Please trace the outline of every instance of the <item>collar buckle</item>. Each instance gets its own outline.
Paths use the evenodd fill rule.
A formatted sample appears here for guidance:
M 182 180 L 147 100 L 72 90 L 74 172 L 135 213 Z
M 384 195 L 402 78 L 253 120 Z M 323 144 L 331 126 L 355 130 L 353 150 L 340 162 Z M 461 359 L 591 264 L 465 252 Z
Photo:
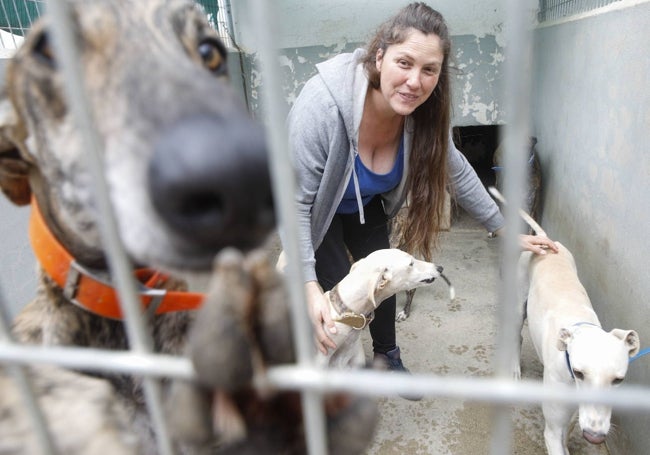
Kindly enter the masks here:
M 86 280 L 90 280 L 103 286 L 107 289 L 114 289 L 113 285 L 109 279 L 104 278 L 102 273 L 85 267 L 73 259 L 70 264 L 62 291 L 63 297 L 78 307 L 88 310 L 88 305 L 79 300 L 78 296 L 82 279 Z M 169 291 L 165 289 L 158 289 L 149 287 L 136 279 L 138 287 L 138 295 L 142 302 L 148 301 L 146 308 L 146 312 L 147 316 L 154 316 Z M 112 319 L 120 319 L 104 314 L 102 316 Z M 115 294 L 117 298 L 117 290 Z
M 351 312 L 346 312 L 340 315 L 341 316 L 333 321 L 347 325 L 356 330 L 361 330 L 368 326 L 374 318 L 374 312 L 372 312 L 367 315 Z
M 64 284 L 62 288 L 62 294 L 64 298 L 82 309 L 89 310 L 81 301 L 77 299 L 79 292 L 82 278 L 86 278 L 102 284 L 108 287 L 111 287 L 109 280 L 102 278 L 100 272 L 94 271 L 79 264 L 76 260 L 72 260 L 69 265 Z

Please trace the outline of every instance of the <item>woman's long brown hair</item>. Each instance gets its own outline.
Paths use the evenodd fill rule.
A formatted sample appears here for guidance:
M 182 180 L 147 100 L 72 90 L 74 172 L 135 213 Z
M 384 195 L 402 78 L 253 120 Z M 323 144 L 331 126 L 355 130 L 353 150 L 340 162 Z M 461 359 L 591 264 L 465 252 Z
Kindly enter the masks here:
M 433 250 L 438 244 L 438 236 L 444 215 L 445 193 L 448 186 L 447 153 L 451 113 L 451 95 L 449 65 L 451 45 L 447 26 L 441 14 L 422 2 L 408 4 L 393 17 L 379 27 L 373 39 L 368 43 L 366 56 L 363 61 L 372 89 L 380 89 L 380 75 L 376 67 L 376 57 L 378 49 L 382 49 L 384 53 L 389 46 L 402 43 L 407 39 L 413 28 L 427 35 L 434 34 L 440 38 L 444 56 L 442 68 L 437 85 L 430 97 L 411 114 L 413 121 L 414 129 L 409 162 L 409 175 L 407 183 L 408 211 L 406 222 L 402 225 L 400 234 L 401 238 L 399 246 L 412 254 L 417 254 L 430 261 Z

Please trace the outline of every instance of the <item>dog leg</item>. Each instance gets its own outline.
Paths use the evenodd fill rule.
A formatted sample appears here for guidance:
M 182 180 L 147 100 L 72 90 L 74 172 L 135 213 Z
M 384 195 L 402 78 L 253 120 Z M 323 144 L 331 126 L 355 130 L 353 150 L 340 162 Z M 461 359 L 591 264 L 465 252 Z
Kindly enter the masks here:
M 179 380 L 173 382 L 170 387 L 169 397 L 165 404 L 165 414 L 168 420 L 171 435 L 175 441 L 180 441 L 185 445 L 195 448 L 210 444 L 214 437 L 210 423 L 211 413 L 210 405 L 211 401 L 210 393 L 193 383 Z
M 518 304 L 516 308 L 517 316 L 519 340 L 516 346 L 516 352 L 513 359 L 512 372 L 513 379 L 518 380 L 521 378 L 521 348 L 523 340 L 522 333 L 524 323 L 526 319 L 527 313 L 526 309 L 529 289 L 529 276 L 528 269 L 532 254 L 529 252 L 525 252 L 520 255 L 517 268 L 517 300 Z
M 514 380 L 521 380 L 521 353 L 523 341 L 523 337 L 522 333 L 523 327 L 526 317 L 526 309 L 527 301 L 522 304 L 517 306 L 517 310 L 520 312 L 517 319 L 518 323 L 518 327 L 517 331 L 518 335 L 518 341 L 515 348 L 515 354 L 513 358 L 512 372 L 512 376 Z
M 397 322 L 401 322 L 406 320 L 410 315 L 410 312 L 412 303 L 416 289 L 411 289 L 406 291 L 406 301 L 403 310 L 397 315 L 396 320 Z
M 544 403 L 542 407 L 545 422 L 544 437 L 548 455 L 569 455 L 567 443 L 568 441 L 568 425 L 573 415 L 573 409 L 564 405 L 553 403 Z
M 363 453 L 367 446 L 367 441 L 371 440 L 375 430 L 379 415 L 376 402 L 362 397 L 348 397 L 349 405 L 330 417 L 327 422 L 328 442 L 329 453 L 340 455 L 351 455 Z

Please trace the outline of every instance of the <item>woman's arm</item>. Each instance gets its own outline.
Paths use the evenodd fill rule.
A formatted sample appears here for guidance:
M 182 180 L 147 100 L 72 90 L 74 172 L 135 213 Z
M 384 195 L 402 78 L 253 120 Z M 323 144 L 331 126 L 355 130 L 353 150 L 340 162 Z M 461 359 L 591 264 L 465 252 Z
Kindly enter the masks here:
M 498 235 L 502 234 L 505 221 L 496 202 L 492 199 L 472 167 L 464 156 L 455 146 L 450 134 L 448 164 L 450 181 L 453 188 L 453 194 L 457 202 L 475 219 L 485 226 L 487 230 Z M 519 244 L 523 250 L 531 251 L 536 254 L 546 254 L 547 250 L 554 252 L 558 251 L 557 247 L 553 241 L 547 237 L 521 234 L 519 238 Z
M 298 221 L 299 240 L 304 277 L 305 281 L 316 281 L 314 252 L 311 223 L 311 215 L 315 200 L 322 181 L 328 154 L 327 122 L 330 109 L 323 105 L 325 101 L 322 95 L 322 84 L 316 76 L 307 82 L 294 104 L 288 116 L 288 137 L 293 166 L 296 174 L 296 206 Z
M 305 293 L 309 316 L 313 326 L 316 346 L 321 353 L 327 354 L 328 349 L 335 349 L 337 345 L 328 337 L 325 327 L 331 333 L 336 333 L 336 327 L 330 316 L 329 304 L 317 280 L 315 269 L 315 255 L 311 224 L 315 201 L 322 182 L 330 147 L 329 124 L 333 118 L 338 121 L 338 112 L 331 98 L 323 93 L 324 88 L 319 78 L 316 77 L 307 82 L 293 106 L 288 117 L 288 134 L 293 166 L 297 176 L 296 187 L 296 205 L 299 241 L 303 273 L 305 281 Z

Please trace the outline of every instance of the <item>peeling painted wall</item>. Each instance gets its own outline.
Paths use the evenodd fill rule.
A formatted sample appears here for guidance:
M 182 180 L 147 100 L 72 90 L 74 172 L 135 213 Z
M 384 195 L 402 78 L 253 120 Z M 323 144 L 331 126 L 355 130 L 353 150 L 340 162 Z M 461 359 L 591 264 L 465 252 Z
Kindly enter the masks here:
M 453 36 L 455 66 L 459 69 L 452 87 L 454 103 L 454 124 L 458 126 L 499 124 L 504 122 L 503 113 L 500 107 L 500 93 L 502 66 L 505 59 L 504 50 L 497 42 L 495 35 L 488 35 L 481 37 L 474 35 Z
M 281 50 L 280 64 L 283 72 L 283 88 L 288 107 L 292 104 L 306 80 L 315 73 L 315 64 L 327 59 L 341 52 L 348 52 L 363 45 L 379 24 L 409 2 L 392 0 L 354 1 L 335 0 L 321 1 L 283 0 L 274 3 L 276 18 L 281 18 L 276 27 L 278 44 Z M 500 0 L 478 0 L 448 1 L 428 2 L 444 15 L 452 34 L 453 63 L 458 70 L 453 87 L 453 126 L 502 124 L 504 120 L 500 99 L 502 66 L 504 61 L 503 24 L 503 14 Z M 257 50 L 256 36 L 247 18 L 246 1 L 233 5 L 236 39 L 254 65 Z M 251 104 L 254 110 L 259 109 L 259 92 L 263 86 L 263 77 L 255 70 L 251 76 L 249 89 Z M 536 1 L 525 0 L 530 4 L 531 20 L 536 6 Z
M 453 100 L 453 126 L 482 125 L 500 124 L 504 121 L 499 92 L 501 81 L 502 65 L 504 60 L 503 49 L 497 44 L 494 36 L 478 37 L 471 34 L 453 38 L 455 47 L 454 51 L 455 79 L 452 86 Z M 287 49 L 282 49 L 279 61 L 282 77 L 282 86 L 287 107 L 292 105 L 306 81 L 316 73 L 315 65 L 342 52 L 350 52 L 365 43 L 348 43 L 342 48 L 337 45 L 328 47 L 324 46 L 315 46 Z M 250 104 L 254 111 L 259 110 L 260 92 L 263 86 L 263 77 L 255 67 L 256 55 L 250 55 L 253 67 L 249 83 Z
M 500 99 L 500 89 L 504 51 L 497 43 L 494 36 L 479 37 L 471 35 L 454 37 L 454 79 L 452 87 L 453 102 L 453 125 L 457 126 L 502 124 L 504 120 Z M 283 94 L 288 108 L 292 105 L 306 81 L 316 73 L 315 65 L 342 52 L 350 52 L 365 43 L 348 43 L 344 47 L 334 46 L 314 46 L 281 50 L 279 61 L 281 70 Z M 258 112 L 260 108 L 260 92 L 263 87 L 263 76 L 256 67 L 256 54 L 250 54 L 243 57 L 247 62 L 246 66 L 251 70 L 244 74 L 245 81 L 236 83 L 246 90 L 249 104 L 254 112 Z M 238 70 L 234 70 L 238 74 L 233 80 L 238 81 L 241 74 Z M 238 59 L 239 55 L 232 53 L 232 59 Z

